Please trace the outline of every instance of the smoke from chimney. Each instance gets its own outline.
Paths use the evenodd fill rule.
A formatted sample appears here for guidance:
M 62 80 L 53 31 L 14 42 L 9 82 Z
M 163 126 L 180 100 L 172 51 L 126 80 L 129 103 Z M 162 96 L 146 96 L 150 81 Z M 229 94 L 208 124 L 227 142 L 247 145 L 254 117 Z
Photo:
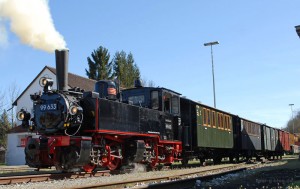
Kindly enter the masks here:
M 66 43 L 61 35 L 55 29 L 48 5 L 48 0 L 0 0 L 0 21 L 4 19 L 10 21 L 10 27 L 11 31 L 15 33 L 20 39 L 24 43 L 35 48 L 43 50 L 50 52 L 54 52 L 55 49 L 59 49 L 66 48 Z M 1 36 L 2 42 L 7 38 L 2 32 Z M 3 23 L 2 26 L 0 24 L 0 28 L 3 27 Z

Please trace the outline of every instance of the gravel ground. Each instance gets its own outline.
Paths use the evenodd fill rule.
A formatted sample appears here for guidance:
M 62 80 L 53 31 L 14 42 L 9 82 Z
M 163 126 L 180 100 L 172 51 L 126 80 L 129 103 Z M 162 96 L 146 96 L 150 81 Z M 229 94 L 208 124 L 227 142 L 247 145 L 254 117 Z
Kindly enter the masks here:
M 266 189 L 275 188 L 300 188 L 300 183 L 299 185 L 300 177 L 300 161 L 297 159 L 291 159 L 280 162 L 272 163 L 268 165 L 262 164 L 260 168 L 241 172 L 242 173 L 231 174 L 215 179 L 209 182 L 203 182 L 198 188 L 212 188 L 216 189 L 237 188 L 251 188 L 249 189 L 256 188 L 262 188 Z
M 296 170 L 293 163 L 290 168 L 286 166 L 290 165 L 292 161 L 296 161 L 296 160 L 285 160 L 287 161 L 259 164 L 260 168 L 246 171 L 240 173 L 227 175 L 223 177 L 215 179 L 209 182 L 202 182 L 198 188 L 223 188 L 221 189 L 230 188 L 272 188 L 270 187 L 265 187 L 275 184 L 276 188 L 287 185 L 287 184 L 300 178 L 300 164 L 298 160 L 299 165 Z M 176 174 L 181 173 L 193 172 L 201 170 L 209 170 L 213 168 L 232 166 L 234 164 L 225 164 L 227 165 L 222 165 L 202 167 L 193 168 L 176 170 L 160 171 L 147 172 L 143 172 L 143 167 L 137 167 L 135 172 L 128 174 L 116 175 L 104 177 L 96 177 L 76 179 L 69 179 L 52 181 L 33 183 L 29 183 L 9 185 L 0 185 L 0 189 L 5 188 L 17 188 L 32 189 L 47 188 L 51 189 L 66 188 L 72 188 L 84 185 L 95 185 L 101 183 L 107 183 L 120 181 L 146 178 L 150 178 L 162 176 L 171 176 Z M 299 172 L 299 177 L 292 177 L 292 175 L 298 175 Z M 285 172 L 281 171 L 273 171 L 276 170 L 285 170 Z M 274 179 L 275 172 L 277 175 L 276 179 Z M 291 172 L 291 167 L 295 172 Z M 279 175 L 285 175 L 286 177 L 282 177 Z M 285 182 L 286 179 L 289 182 Z
M 174 170 L 162 171 L 142 172 L 144 171 L 143 167 L 137 167 L 135 172 L 127 174 L 107 176 L 108 177 L 96 177 L 76 179 L 70 179 L 50 181 L 45 182 L 29 183 L 20 184 L 6 185 L 0 185 L 0 189 L 5 188 L 18 189 L 16 188 L 29 189 L 36 189 L 45 188 L 49 189 L 68 188 L 72 188 L 77 187 L 83 185 L 95 185 L 101 183 L 106 183 L 122 181 L 127 180 L 141 179 L 146 178 L 150 178 L 164 176 L 170 176 L 175 175 L 180 173 L 184 173 L 195 172 L 201 170 L 209 170 L 213 168 L 217 168 L 226 167 L 232 166 L 234 164 L 228 164 L 224 165 L 221 165 L 202 167 L 183 169 Z

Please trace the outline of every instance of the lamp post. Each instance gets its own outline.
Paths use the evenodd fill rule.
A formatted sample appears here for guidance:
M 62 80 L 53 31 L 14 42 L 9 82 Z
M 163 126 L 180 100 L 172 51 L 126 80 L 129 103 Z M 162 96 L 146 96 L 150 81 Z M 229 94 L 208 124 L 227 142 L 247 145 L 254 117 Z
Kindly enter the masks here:
M 214 70 L 213 55 L 213 50 L 212 46 L 215 45 L 219 44 L 219 42 L 217 41 L 212 42 L 204 43 L 204 46 L 210 46 L 211 48 L 211 53 L 212 67 L 212 71 L 213 83 L 213 87 L 214 103 L 214 108 L 216 108 L 216 102 L 215 87 L 215 83 L 214 74 Z
M 294 104 L 289 104 L 290 108 L 291 107 L 292 118 L 293 132 L 294 134 L 294 121 L 293 118 L 294 120 L 293 115 L 293 109 L 292 106 L 293 108 Z
M 300 39 L 300 25 L 296 26 L 295 25 L 296 32 L 298 35 Z

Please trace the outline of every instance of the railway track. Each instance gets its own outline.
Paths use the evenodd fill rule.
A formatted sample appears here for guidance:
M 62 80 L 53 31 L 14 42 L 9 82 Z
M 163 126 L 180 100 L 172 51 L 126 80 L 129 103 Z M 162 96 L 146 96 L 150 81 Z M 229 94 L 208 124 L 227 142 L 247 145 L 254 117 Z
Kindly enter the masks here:
M 35 182 L 39 182 L 55 180 L 69 179 L 73 179 L 84 178 L 93 177 L 108 176 L 110 175 L 109 171 L 97 171 L 99 172 L 91 173 L 59 173 L 39 174 L 24 175 L 16 176 L 8 176 L 0 177 L 0 185 L 5 185 L 21 183 Z
M 104 171 L 100 171 L 93 173 L 51 173 L 47 174 L 15 176 L 10 176 L 0 177 L 0 187 L 6 185 L 6 186 L 10 185 L 27 183 L 40 184 L 37 182 L 41 182 L 41 184 L 46 184 L 50 182 L 43 182 L 46 181 L 55 181 L 57 184 L 57 188 L 98 188 L 102 187 L 109 188 L 116 188 L 131 187 L 141 185 L 140 183 L 143 183 L 141 187 L 145 186 L 154 188 L 158 188 L 169 187 L 173 188 L 180 183 L 184 183 L 181 185 L 187 185 L 186 183 L 189 179 L 190 184 L 194 184 L 197 179 L 203 180 L 208 179 L 222 175 L 240 171 L 247 169 L 252 169 L 263 164 L 253 164 L 251 165 L 243 163 L 239 164 L 229 165 L 227 164 L 194 168 L 166 170 L 162 171 L 144 172 L 136 174 L 132 174 L 118 175 L 109 177 L 110 175 L 119 173 L 114 172 Z M 69 185 L 70 181 L 73 185 Z M 117 177 L 122 178 L 117 180 Z M 66 182 L 67 184 L 60 184 Z M 78 179 L 80 178 L 86 178 L 84 179 Z M 93 178 L 98 177 L 100 178 Z
M 213 178 L 232 173 L 234 173 L 248 169 L 254 169 L 258 164 L 252 165 L 247 165 L 243 163 L 238 165 L 228 166 L 221 168 L 220 167 L 203 170 L 193 171 L 186 173 L 181 173 L 173 175 L 159 176 L 148 178 L 144 178 L 132 179 L 124 181 L 118 182 L 102 183 L 91 185 L 92 184 L 77 186 L 79 187 L 71 187 L 76 189 L 97 188 L 132 188 L 130 187 L 139 188 L 157 188 L 161 189 L 166 188 L 166 189 L 173 188 L 186 188 L 193 187 L 196 181 L 200 179 L 202 181 L 213 179 Z

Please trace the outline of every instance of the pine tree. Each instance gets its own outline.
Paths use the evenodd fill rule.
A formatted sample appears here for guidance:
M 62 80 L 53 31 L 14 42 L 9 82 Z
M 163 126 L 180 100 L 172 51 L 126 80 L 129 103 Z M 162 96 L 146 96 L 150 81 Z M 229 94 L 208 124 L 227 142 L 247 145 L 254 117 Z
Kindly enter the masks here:
M 107 80 L 112 79 L 112 63 L 110 60 L 110 55 L 107 49 L 101 46 L 100 47 L 92 52 L 91 57 L 92 58 L 88 57 L 87 59 L 89 68 L 89 70 L 85 69 L 87 75 L 90 79 L 99 80 Z
M 123 51 L 119 52 L 116 52 L 113 61 L 113 67 L 114 71 L 113 76 L 118 78 L 120 83 L 121 87 L 128 88 L 132 87 L 134 86 L 134 82 L 135 80 L 140 78 L 140 72 L 138 67 L 135 63 L 132 53 L 129 53 L 127 56 L 126 53 Z
M 0 116 L 0 146 L 4 147 L 6 150 L 7 142 L 7 134 L 9 130 L 9 128 L 11 128 L 7 112 L 6 111 L 5 109 L 2 114 Z

